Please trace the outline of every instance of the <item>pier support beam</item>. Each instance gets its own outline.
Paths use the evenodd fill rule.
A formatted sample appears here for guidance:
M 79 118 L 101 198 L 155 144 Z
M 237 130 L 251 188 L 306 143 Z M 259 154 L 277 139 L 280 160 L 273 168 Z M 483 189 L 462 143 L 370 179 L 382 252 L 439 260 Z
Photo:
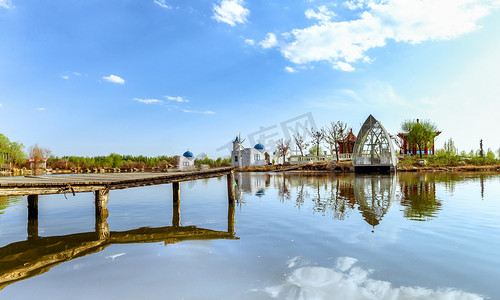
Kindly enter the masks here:
M 30 195 L 27 197 L 28 203 L 28 219 L 38 219 L 38 195 Z
M 232 171 L 227 175 L 227 179 L 228 197 L 228 201 L 230 204 L 235 202 L 235 194 L 234 181 L 235 183 L 234 176 L 234 171 Z
M 28 239 L 31 239 L 38 238 L 38 195 L 30 195 L 27 197 L 28 203 L 28 220 L 27 229 Z
M 179 203 L 180 197 L 180 186 L 179 182 L 174 182 L 172 183 L 173 195 L 173 202 L 175 203 Z
M 233 236 L 235 233 L 235 202 L 233 201 L 234 202 L 229 202 L 228 211 L 228 233 L 232 234 Z
M 172 226 L 176 227 L 180 227 L 180 204 L 177 200 L 177 202 L 174 201 L 173 206 L 173 213 L 172 222 Z
M 99 190 L 95 192 L 95 230 L 97 237 L 101 240 L 109 238 L 110 234 L 109 230 L 109 226 L 107 222 L 108 213 L 107 204 L 109 200 L 109 190 Z

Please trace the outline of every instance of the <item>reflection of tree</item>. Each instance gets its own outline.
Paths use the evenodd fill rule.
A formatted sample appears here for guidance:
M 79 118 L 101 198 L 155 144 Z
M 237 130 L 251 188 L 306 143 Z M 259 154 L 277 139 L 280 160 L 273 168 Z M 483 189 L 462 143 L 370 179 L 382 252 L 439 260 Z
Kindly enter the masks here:
M 21 196 L 0 196 L 0 214 L 3 214 L 5 209 L 6 209 L 12 204 L 19 202 L 23 200 L 23 197 Z
M 436 178 L 427 178 L 427 176 L 423 176 L 419 178 L 411 177 L 400 181 L 401 187 L 401 205 L 405 207 L 404 214 L 405 217 L 411 220 L 422 221 L 426 221 L 436 217 L 441 205 L 441 201 L 436 198 L 436 184 L 434 180 Z
M 280 200 L 282 203 L 291 199 L 291 191 L 288 186 L 287 183 L 287 176 L 284 175 L 284 173 L 281 177 L 282 180 L 280 182 L 278 179 L 278 196 Z
M 395 181 L 396 177 L 393 175 L 383 175 L 373 176 L 375 175 L 367 176 L 359 175 L 355 177 L 354 191 L 356 200 L 358 204 L 358 209 L 360 210 L 365 221 L 374 227 L 379 224 L 382 218 L 388 211 L 391 203 L 395 196 L 395 187 L 396 189 Z
M 316 197 L 312 198 L 314 205 L 314 211 L 320 212 L 324 215 L 331 214 L 334 219 L 341 220 L 345 219 L 354 208 L 355 201 L 352 180 L 350 177 L 342 176 L 337 176 L 324 183 L 324 187 L 326 192 L 324 197 L 322 199 L 320 192 L 319 185 L 318 183 Z M 328 183 L 330 184 L 328 189 Z
M 302 184 L 297 186 L 297 194 L 296 203 L 296 207 L 300 208 L 304 203 L 306 198 L 309 198 L 309 194 L 307 190 L 304 189 L 304 184 Z

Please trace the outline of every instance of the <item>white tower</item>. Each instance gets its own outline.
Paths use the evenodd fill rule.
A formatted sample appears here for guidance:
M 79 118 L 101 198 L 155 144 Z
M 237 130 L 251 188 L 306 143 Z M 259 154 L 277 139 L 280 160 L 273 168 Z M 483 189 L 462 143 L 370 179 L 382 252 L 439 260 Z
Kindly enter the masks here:
M 233 142 L 233 151 L 236 155 L 237 152 L 237 158 L 238 164 L 240 171 L 242 168 L 242 163 L 241 150 L 244 150 L 243 141 L 244 143 L 245 139 L 241 140 L 241 138 L 240 133 L 235 139 Z

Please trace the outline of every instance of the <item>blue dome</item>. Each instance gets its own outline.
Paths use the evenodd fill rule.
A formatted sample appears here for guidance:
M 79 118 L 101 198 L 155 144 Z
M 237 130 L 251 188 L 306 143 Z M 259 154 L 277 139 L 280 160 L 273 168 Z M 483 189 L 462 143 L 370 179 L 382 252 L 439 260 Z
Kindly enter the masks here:
M 189 151 L 186 151 L 183 155 L 184 157 L 189 158 L 193 158 L 194 156 L 194 154 L 188 150 Z
M 261 143 L 259 143 L 255 145 L 254 148 L 258 150 L 265 150 L 264 144 L 263 146 Z

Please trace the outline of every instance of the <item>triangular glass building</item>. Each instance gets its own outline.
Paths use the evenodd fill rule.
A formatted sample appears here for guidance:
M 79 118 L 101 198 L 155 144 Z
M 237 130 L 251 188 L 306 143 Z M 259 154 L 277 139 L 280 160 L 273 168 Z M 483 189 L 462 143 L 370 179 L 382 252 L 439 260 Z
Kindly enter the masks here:
M 356 171 L 389 171 L 394 170 L 398 163 L 398 162 L 390 136 L 382 125 L 371 115 L 370 115 L 363 124 L 358 134 L 353 153 L 353 164 Z

